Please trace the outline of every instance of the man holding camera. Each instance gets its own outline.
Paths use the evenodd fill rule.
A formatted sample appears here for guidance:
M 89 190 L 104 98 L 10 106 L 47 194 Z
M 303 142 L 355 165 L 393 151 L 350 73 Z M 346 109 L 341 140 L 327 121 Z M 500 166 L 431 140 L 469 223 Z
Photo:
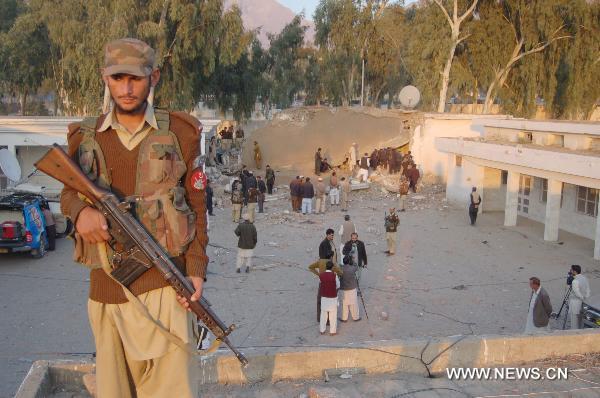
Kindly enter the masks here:
M 590 297 L 590 287 L 587 278 L 581 274 L 581 265 L 571 265 L 571 274 L 573 275 L 572 290 L 569 300 L 570 326 L 571 329 L 578 329 L 582 328 L 582 304 L 584 300 Z

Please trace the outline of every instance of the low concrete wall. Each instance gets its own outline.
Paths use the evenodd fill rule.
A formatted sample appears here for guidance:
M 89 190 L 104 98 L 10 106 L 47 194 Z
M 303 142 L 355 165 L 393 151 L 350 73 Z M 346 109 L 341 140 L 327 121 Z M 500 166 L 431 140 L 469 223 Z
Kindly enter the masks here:
M 250 361 L 247 368 L 243 369 L 235 357 L 224 351 L 210 357 L 198 360 L 198 384 L 240 384 L 267 381 L 322 378 L 324 370 L 343 368 L 359 368 L 368 374 L 391 373 L 399 372 L 424 375 L 444 373 L 446 368 L 465 367 L 484 367 L 513 366 L 546 358 L 600 352 L 600 329 L 586 329 L 577 331 L 560 331 L 534 336 L 524 335 L 456 336 L 432 340 L 385 341 L 335 347 L 299 347 L 295 349 L 263 348 L 245 351 Z M 57 383 L 71 383 L 83 386 L 82 378 L 84 373 L 94 371 L 91 363 L 75 363 L 71 361 L 37 361 L 34 365 L 17 393 L 16 398 L 39 398 Z

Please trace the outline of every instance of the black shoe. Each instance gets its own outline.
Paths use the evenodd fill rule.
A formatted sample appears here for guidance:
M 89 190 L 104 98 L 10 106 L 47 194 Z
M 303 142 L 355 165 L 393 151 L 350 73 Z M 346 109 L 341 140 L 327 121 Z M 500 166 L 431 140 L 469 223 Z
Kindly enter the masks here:
M 345 320 L 339 319 L 340 322 L 347 322 L 347 320 Z
M 249 273 L 249 267 L 246 267 L 246 268 L 245 272 L 248 273 Z
M 238 267 L 236 270 L 236 273 L 241 273 L 241 271 Z
M 360 317 L 354 320 L 356 322 L 361 320 L 363 318 Z

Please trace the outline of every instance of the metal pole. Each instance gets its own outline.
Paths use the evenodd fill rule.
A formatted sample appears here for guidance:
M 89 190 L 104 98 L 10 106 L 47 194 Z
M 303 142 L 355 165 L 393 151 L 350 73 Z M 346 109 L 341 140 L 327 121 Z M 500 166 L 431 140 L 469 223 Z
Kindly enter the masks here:
M 362 63 L 362 69 L 361 88 L 361 99 L 360 103 L 361 107 L 364 105 L 364 87 L 365 69 L 365 61 L 363 56 Z

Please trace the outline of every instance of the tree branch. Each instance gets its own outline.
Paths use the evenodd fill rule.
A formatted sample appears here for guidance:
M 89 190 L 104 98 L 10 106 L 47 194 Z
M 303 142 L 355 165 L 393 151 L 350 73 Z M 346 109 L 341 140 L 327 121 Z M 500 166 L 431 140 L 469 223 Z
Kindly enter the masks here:
M 472 13 L 478 2 L 478 0 L 474 0 L 470 7 L 466 10 L 464 14 L 458 19 L 459 24 L 461 23 Z M 456 6 L 457 0 L 455 0 L 455 8 Z
M 453 27 L 454 23 L 452 19 L 450 17 L 447 11 L 441 2 L 441 0 L 434 0 L 435 3 L 440 7 L 448 21 L 451 28 Z

